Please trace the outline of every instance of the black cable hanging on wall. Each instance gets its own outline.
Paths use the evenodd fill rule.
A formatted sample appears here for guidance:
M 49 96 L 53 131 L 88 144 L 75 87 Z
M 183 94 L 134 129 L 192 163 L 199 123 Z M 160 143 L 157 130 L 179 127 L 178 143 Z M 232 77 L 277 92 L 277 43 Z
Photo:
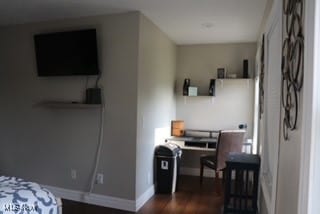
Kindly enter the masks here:
M 303 85 L 303 77 L 304 69 L 303 71 L 304 59 L 304 46 L 303 23 L 303 15 L 304 11 L 303 4 L 303 0 L 283 0 L 283 17 L 284 29 L 283 36 L 284 36 L 282 48 L 282 61 L 281 66 L 282 78 L 282 82 L 281 89 L 282 87 L 281 98 L 281 105 L 284 110 L 283 127 L 283 136 L 285 140 L 289 140 L 289 130 L 291 131 L 296 129 L 299 110 L 298 101 L 298 96 L 301 89 Z

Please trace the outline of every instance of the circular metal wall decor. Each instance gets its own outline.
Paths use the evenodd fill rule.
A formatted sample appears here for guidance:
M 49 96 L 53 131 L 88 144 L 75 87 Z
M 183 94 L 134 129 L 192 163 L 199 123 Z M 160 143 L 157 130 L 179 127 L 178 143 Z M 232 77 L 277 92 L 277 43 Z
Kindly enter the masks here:
M 295 130 L 297 126 L 297 122 L 299 110 L 298 101 L 299 97 L 299 93 L 303 85 L 304 46 L 303 23 L 302 23 L 304 8 L 303 9 L 304 4 L 303 0 L 283 0 L 283 17 L 284 29 L 283 35 L 284 37 L 282 47 L 282 62 L 281 64 L 282 80 L 281 104 L 284 111 L 283 125 L 283 136 L 285 140 L 289 140 L 289 131 Z
M 262 41 L 260 51 L 260 67 L 259 84 L 259 114 L 260 120 L 264 111 L 264 77 L 264 36 L 263 34 Z

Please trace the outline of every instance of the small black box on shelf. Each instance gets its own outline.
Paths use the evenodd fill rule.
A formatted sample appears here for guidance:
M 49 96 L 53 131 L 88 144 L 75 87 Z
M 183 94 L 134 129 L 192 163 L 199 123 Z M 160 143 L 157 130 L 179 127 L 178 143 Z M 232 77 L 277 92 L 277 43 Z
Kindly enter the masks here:
M 209 91 L 209 95 L 211 96 L 215 96 L 215 79 L 210 79 Z
M 224 68 L 218 68 L 217 71 L 217 77 L 218 79 L 222 79 L 226 78 L 226 69 Z
M 246 58 L 244 61 L 243 59 L 243 78 L 249 78 L 249 74 L 248 61 Z
M 86 99 L 85 103 L 88 104 L 99 104 L 103 103 L 101 101 L 101 89 L 99 88 L 88 88 L 86 91 Z

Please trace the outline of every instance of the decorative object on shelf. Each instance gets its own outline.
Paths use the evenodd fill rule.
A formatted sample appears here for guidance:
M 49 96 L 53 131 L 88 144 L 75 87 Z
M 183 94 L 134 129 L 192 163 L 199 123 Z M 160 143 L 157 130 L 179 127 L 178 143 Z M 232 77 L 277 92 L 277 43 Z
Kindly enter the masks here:
M 260 67 L 259 84 L 259 116 L 260 120 L 264 111 L 264 55 L 265 37 L 263 34 L 262 39 L 262 40 L 260 52 Z
M 190 84 L 190 79 L 186 78 L 185 80 L 184 78 L 183 92 L 183 96 L 188 96 L 188 92 Z
M 246 60 L 243 60 L 243 78 L 249 78 L 248 62 L 248 59 L 244 59 Z
M 236 79 L 237 78 L 237 74 L 229 74 L 228 72 L 227 77 L 227 78 L 232 79 Z
M 303 6 L 304 2 L 303 0 L 296 0 L 292 1 L 288 0 L 283 0 L 283 17 L 284 23 L 283 36 L 284 34 L 282 49 L 282 61 L 281 65 L 282 77 L 282 89 L 281 98 L 282 107 L 284 111 L 283 126 L 283 136 L 285 140 L 289 140 L 289 130 L 292 131 L 296 129 L 299 110 L 298 105 L 298 96 L 301 89 L 303 85 L 303 80 L 304 72 L 303 68 L 304 62 L 304 46 L 303 23 L 304 10 Z
M 238 127 L 240 129 L 247 129 L 247 124 L 245 123 L 243 124 L 239 124 Z
M 198 94 L 198 87 L 190 86 L 188 88 L 188 96 L 197 96 Z
M 211 96 L 215 96 L 215 79 L 210 79 L 209 91 L 209 95 Z
M 86 89 L 86 99 L 85 103 L 88 104 L 100 104 L 102 103 L 101 98 L 101 88 L 96 87 L 94 88 L 90 88 Z
M 226 69 L 224 68 L 218 68 L 217 71 L 217 78 L 220 79 L 226 78 Z
M 171 123 L 171 136 L 180 137 L 184 136 L 185 132 L 185 125 L 183 120 L 172 120 Z

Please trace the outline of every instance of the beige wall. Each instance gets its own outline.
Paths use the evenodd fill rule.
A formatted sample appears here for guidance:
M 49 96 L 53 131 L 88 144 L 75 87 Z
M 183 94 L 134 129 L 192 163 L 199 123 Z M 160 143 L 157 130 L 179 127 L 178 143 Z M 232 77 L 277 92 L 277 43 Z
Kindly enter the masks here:
M 305 145 L 302 139 L 302 132 L 303 120 L 302 122 L 303 107 L 302 109 L 303 104 L 304 96 L 308 97 L 310 94 L 305 92 L 302 87 L 302 90 L 298 94 L 298 113 L 297 128 L 293 131 L 289 131 L 289 140 L 285 142 L 282 132 L 282 128 L 280 134 L 279 149 L 278 172 L 277 186 L 276 209 L 277 214 L 287 213 L 294 214 L 299 213 L 298 209 L 299 197 L 300 170 L 301 164 L 301 146 Z M 281 108 L 281 112 L 280 125 L 283 129 L 283 120 L 285 113 L 284 108 Z M 285 26 L 283 25 L 282 33 L 285 31 Z M 286 35 L 282 35 L 283 38 Z M 307 70 L 303 71 L 307 73 Z
M 100 194 L 128 199 L 135 199 L 136 136 L 137 112 L 137 84 L 139 20 L 139 13 L 127 13 L 118 15 L 101 16 L 22 25 L 0 28 L 0 95 L 1 99 L 0 112 L 0 131 L 1 137 L 0 166 L 2 174 L 21 177 L 30 180 L 49 185 L 70 189 L 84 191 L 88 190 L 89 179 L 93 169 L 93 163 L 96 152 L 99 132 L 99 109 L 72 109 L 60 110 L 35 107 L 36 103 L 46 100 L 61 101 L 83 101 L 86 77 L 37 77 L 36 63 L 33 40 L 33 35 L 37 33 L 89 28 L 97 28 L 99 58 L 102 77 L 100 84 L 103 88 L 103 97 L 105 104 L 105 125 L 103 130 L 104 138 L 100 165 L 98 171 L 104 174 L 104 185 L 95 185 L 94 192 Z M 71 168 L 77 170 L 78 180 L 71 180 L 70 172 Z M 89 85 L 93 86 L 94 78 L 90 78 Z
M 0 107 L 2 144 L 5 149 L 0 151 L 0 166 L 4 174 L 17 176 L 48 185 L 87 192 L 92 171 L 98 142 L 100 111 L 96 109 L 48 109 L 34 105 L 42 101 L 83 101 L 85 89 L 86 77 L 37 77 L 33 39 L 33 35 L 37 33 L 90 28 L 97 28 L 99 60 L 102 73 L 100 85 L 103 89 L 103 97 L 105 108 L 102 152 L 98 172 L 104 174 L 105 185 L 95 185 L 94 193 L 127 199 L 135 200 L 153 185 L 153 157 L 155 145 L 169 135 L 170 121 L 175 118 L 175 104 L 174 87 L 176 63 L 176 45 L 150 21 L 140 13 L 128 13 L 124 14 L 93 17 L 15 26 L 0 28 L 0 84 L 0 95 L 4 98 Z M 77 170 L 77 179 L 72 181 L 70 173 L 71 169 Z M 93 86 L 95 80 L 92 76 L 89 80 L 89 86 Z
M 183 82 L 185 78 L 191 78 L 191 84 L 199 87 L 199 91 L 203 93 L 207 93 L 209 85 L 210 79 L 215 79 L 217 76 L 217 68 L 226 67 L 229 73 L 236 73 L 238 77 L 242 77 L 243 59 L 249 59 L 249 72 L 252 77 L 256 50 L 256 43 L 240 43 L 238 44 L 221 44 L 199 45 L 184 45 L 178 46 L 177 53 L 177 67 L 176 90 L 176 114 L 177 118 L 185 121 L 186 128 L 193 129 L 211 129 L 215 130 L 226 129 L 237 129 L 240 123 L 248 123 L 248 137 L 252 138 L 253 118 L 253 104 L 254 97 L 253 92 L 254 84 L 253 80 L 216 80 L 216 97 L 186 97 L 182 96 Z M 199 166 L 199 162 L 198 158 L 201 153 L 187 151 L 183 157 L 183 166 L 188 167 L 195 168 Z
M 199 87 L 199 91 L 203 93 L 207 93 L 210 79 L 217 77 L 216 70 L 220 67 L 226 67 L 229 73 L 236 73 L 238 77 L 242 77 L 242 67 L 243 59 L 249 59 L 250 69 L 250 73 L 253 73 L 256 47 L 256 43 L 245 43 L 241 44 L 226 44 L 204 45 L 194 45 L 178 46 L 177 63 L 177 81 L 176 85 L 177 109 L 177 118 L 185 120 L 187 128 L 202 129 L 224 129 L 237 128 L 238 124 L 246 122 L 249 127 L 249 136 L 252 136 L 253 96 L 253 80 L 216 80 L 216 94 L 213 98 L 209 97 L 182 97 L 182 91 L 183 81 L 186 77 L 191 79 L 191 84 Z
M 300 171 L 300 157 L 301 135 L 301 129 L 300 127 L 295 131 L 290 134 L 290 141 L 284 141 L 281 134 L 278 168 L 277 198 L 276 207 L 276 214 L 288 213 L 293 214 L 298 213 L 298 206 Z M 299 118 L 298 124 L 301 124 L 301 118 Z M 302 102 L 298 104 L 302 107 Z M 300 96 L 301 101 L 303 96 Z M 300 109 L 300 116 L 302 111 Z
M 259 210 L 259 213 L 262 214 L 268 214 L 268 209 L 267 211 L 266 203 L 263 197 L 262 190 L 260 187 L 260 192 L 259 196 L 260 196 L 258 201 L 259 207 L 258 205 Z
M 217 82 L 217 94 L 214 100 L 206 98 L 194 98 L 200 100 L 182 100 L 181 91 L 183 78 L 190 77 L 194 83 L 205 86 L 201 90 L 206 90 L 210 78 L 215 78 L 217 67 L 226 66 L 229 72 L 240 74 L 242 70 L 242 59 L 250 59 L 252 70 L 256 44 L 231 44 L 184 46 L 175 46 L 166 35 L 145 17 L 138 13 L 123 14 L 37 23 L 0 28 L 0 94 L 2 98 L 0 108 L 2 145 L 5 150 L 0 150 L 0 164 L 3 174 L 18 176 L 44 184 L 75 190 L 87 191 L 98 141 L 99 122 L 100 112 L 95 109 L 61 109 L 57 110 L 38 107 L 34 105 L 44 100 L 65 101 L 82 101 L 84 96 L 86 77 L 38 77 L 36 71 L 36 63 L 33 40 L 33 35 L 37 33 L 79 29 L 93 27 L 97 29 L 99 58 L 102 75 L 100 82 L 104 92 L 103 97 L 105 104 L 103 148 L 98 172 L 104 174 L 105 183 L 94 188 L 94 193 L 134 200 L 153 185 L 153 155 L 155 144 L 160 141 L 158 133 L 169 134 L 170 120 L 174 119 L 177 111 L 178 119 L 185 119 L 188 128 L 237 128 L 238 123 L 247 122 L 251 136 L 253 108 L 253 81 L 233 81 Z M 71 180 L 70 169 L 77 169 L 77 180 Z M 228 112 L 231 122 L 218 116 Z M 89 78 L 89 86 L 94 85 L 94 78 Z M 229 115 L 238 111 L 238 116 Z M 178 89 L 173 91 L 175 83 Z M 186 152 L 185 159 L 190 158 Z
M 176 62 L 176 45 L 148 19 L 142 15 L 140 17 L 139 52 L 138 87 L 137 139 L 136 192 L 137 197 L 147 190 L 153 183 L 153 163 L 154 149 L 157 142 L 163 143 L 160 138 L 162 133 L 165 137 L 169 136 L 170 121 L 175 118 L 175 107 L 174 86 Z
M 259 35 L 258 39 L 259 41 L 262 36 L 262 35 L 265 31 L 265 30 L 267 23 L 272 7 L 274 0 L 267 0 L 262 21 L 260 25 Z

